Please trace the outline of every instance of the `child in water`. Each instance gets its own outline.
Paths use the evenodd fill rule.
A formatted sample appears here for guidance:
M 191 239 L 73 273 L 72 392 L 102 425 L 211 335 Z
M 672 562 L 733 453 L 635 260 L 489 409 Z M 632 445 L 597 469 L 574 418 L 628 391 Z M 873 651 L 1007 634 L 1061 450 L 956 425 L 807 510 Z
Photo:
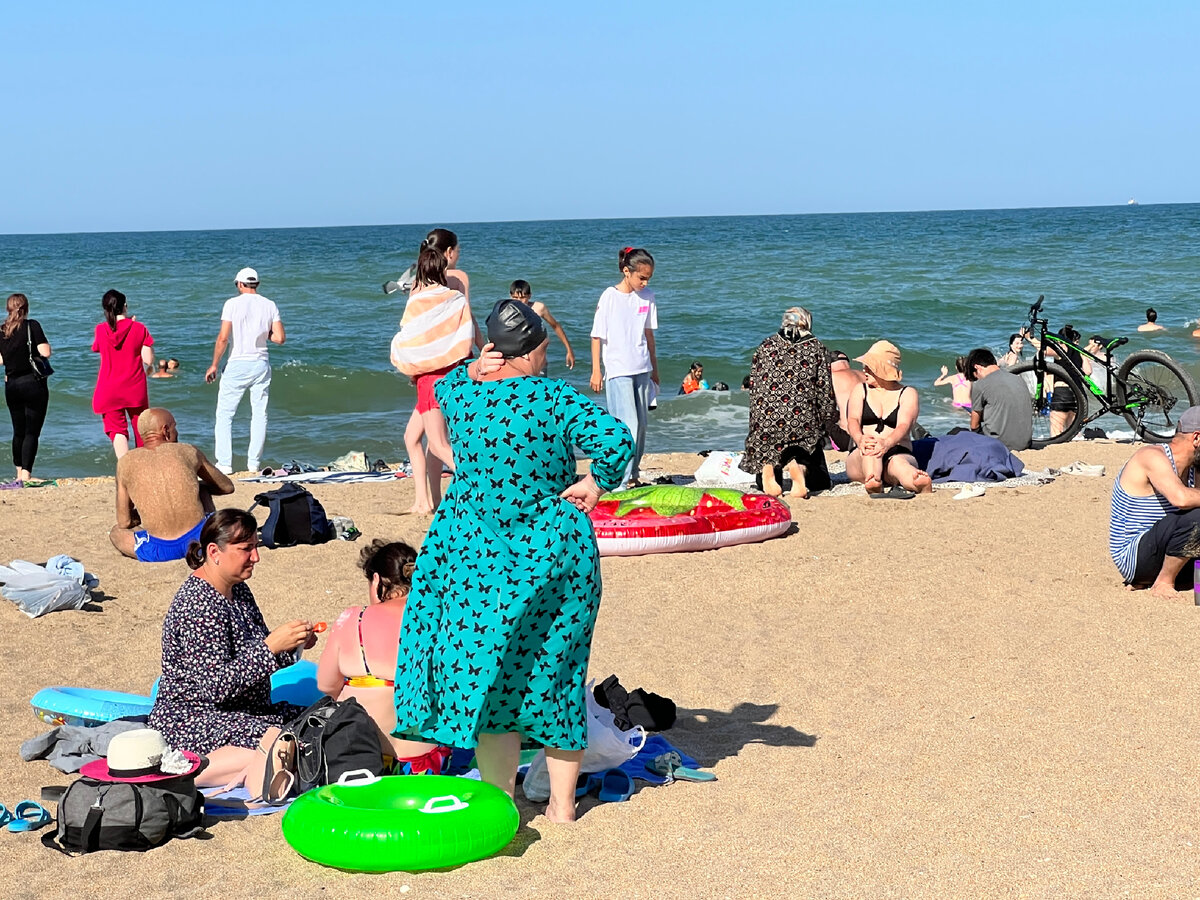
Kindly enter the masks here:
M 696 360 L 692 364 L 687 375 L 683 380 L 679 392 L 681 394 L 689 394 L 696 391 L 702 390 L 706 390 L 710 387 L 703 377 L 703 364 Z
M 512 282 L 510 286 L 510 297 L 530 306 L 533 310 L 554 332 L 566 349 L 566 364 L 569 369 L 573 369 L 575 362 L 575 356 L 563 329 L 560 324 L 549 312 L 544 303 L 531 301 L 531 285 L 526 281 L 518 279 Z
M 952 387 L 952 406 L 968 412 L 972 409 L 970 383 L 965 376 L 966 356 L 958 356 L 956 360 L 956 375 L 948 376 L 948 370 L 946 366 L 941 366 L 941 375 L 932 385 L 941 386 L 948 384 Z
M 644 452 L 651 385 L 659 386 L 654 333 L 657 328 L 657 311 L 654 294 L 647 286 L 654 272 L 654 259 L 645 249 L 626 247 L 619 252 L 619 267 L 623 276 L 622 281 L 604 291 L 598 304 L 591 332 L 592 368 L 590 388 L 597 393 L 604 387 L 610 413 L 626 425 L 635 439 L 635 452 L 627 468 L 623 481 L 624 487 L 637 483 L 641 458 Z M 600 371 L 603 355 L 603 379 Z

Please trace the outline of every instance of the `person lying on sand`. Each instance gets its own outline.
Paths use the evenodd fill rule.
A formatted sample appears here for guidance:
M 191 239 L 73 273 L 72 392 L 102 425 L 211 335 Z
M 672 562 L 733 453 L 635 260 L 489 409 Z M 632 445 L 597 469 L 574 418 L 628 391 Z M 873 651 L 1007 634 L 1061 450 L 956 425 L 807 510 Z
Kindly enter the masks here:
M 130 451 L 118 461 L 116 471 L 116 523 L 109 535 L 114 547 L 124 555 L 147 563 L 183 559 L 191 541 L 196 540 L 208 516 L 214 512 L 213 495 L 233 494 L 234 485 L 198 448 L 178 441 L 176 421 L 170 412 L 162 408 L 150 408 L 140 413 L 136 425 L 145 445 Z
M 1156 596 L 1171 597 L 1177 591 L 1192 591 L 1194 586 L 1192 561 L 1200 556 L 1200 491 L 1195 486 L 1195 464 L 1200 456 L 1200 405 L 1186 410 L 1180 417 L 1175 435 L 1167 445 L 1148 445 L 1135 452 L 1118 474 L 1113 486 L 1110 517 L 1109 542 L 1110 554 L 1129 589 L 1149 588 Z

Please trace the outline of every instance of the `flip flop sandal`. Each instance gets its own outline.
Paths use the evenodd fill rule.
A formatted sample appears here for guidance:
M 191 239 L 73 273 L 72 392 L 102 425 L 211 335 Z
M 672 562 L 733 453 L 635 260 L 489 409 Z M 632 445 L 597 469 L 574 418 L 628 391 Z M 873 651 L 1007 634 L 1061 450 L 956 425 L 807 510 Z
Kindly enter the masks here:
M 269 750 L 260 797 L 263 802 L 272 805 L 284 805 L 295 785 L 296 745 L 295 736 L 286 733 L 280 735 Z
M 0 828 L 13 821 L 13 814 L 2 804 L 0 804 Z
M 874 499 L 912 500 L 916 495 L 912 492 L 895 486 L 884 492 L 869 493 L 869 496 Z
M 52 822 L 52 817 L 48 811 L 37 802 L 26 800 L 18 803 L 15 809 L 15 818 L 6 826 L 10 832 L 28 832 L 36 830 Z
M 628 800 L 634 791 L 634 785 L 631 776 L 623 770 L 618 768 L 611 768 L 597 775 L 598 797 L 603 802 L 623 802 Z
M 715 773 L 683 766 L 680 754 L 675 750 L 655 757 L 647 766 L 647 770 L 666 777 L 668 784 L 675 780 L 695 782 L 709 782 L 717 780 Z

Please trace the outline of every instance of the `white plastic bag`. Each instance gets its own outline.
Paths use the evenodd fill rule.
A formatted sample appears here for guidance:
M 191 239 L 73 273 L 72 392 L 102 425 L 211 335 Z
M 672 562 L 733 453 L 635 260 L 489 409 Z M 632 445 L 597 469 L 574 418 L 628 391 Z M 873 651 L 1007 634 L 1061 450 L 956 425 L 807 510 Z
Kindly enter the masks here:
M 738 468 L 744 453 L 736 452 L 712 451 L 705 459 L 694 473 L 695 483 L 699 485 L 743 485 L 754 482 L 754 476 L 744 472 Z
M 612 712 L 598 704 L 594 698 L 594 680 L 588 683 L 586 690 L 587 714 L 587 745 L 581 765 L 581 771 L 585 773 L 601 772 L 621 765 L 631 759 L 642 749 L 647 737 L 645 728 L 636 725 L 628 731 L 622 731 L 616 726 Z M 544 751 L 539 751 L 531 763 L 523 783 L 523 790 L 527 799 L 540 803 L 550 798 L 550 785 Z
M 90 599 L 87 583 L 88 575 L 81 579 L 68 577 L 23 560 L 14 560 L 9 567 L 0 566 L 0 595 L 16 603 L 19 609 L 32 619 L 48 612 L 64 609 L 81 609 Z

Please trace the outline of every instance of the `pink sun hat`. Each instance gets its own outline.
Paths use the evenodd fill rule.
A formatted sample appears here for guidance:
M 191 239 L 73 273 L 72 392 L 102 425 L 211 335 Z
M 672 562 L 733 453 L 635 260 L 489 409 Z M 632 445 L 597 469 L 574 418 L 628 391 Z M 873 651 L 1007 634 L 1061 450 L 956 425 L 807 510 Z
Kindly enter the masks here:
M 145 783 L 193 775 L 200 770 L 204 763 L 199 756 L 188 751 L 170 750 L 160 732 L 152 729 L 136 729 L 115 735 L 109 742 L 106 758 L 86 764 L 79 769 L 80 775 L 102 781 L 130 783 Z

